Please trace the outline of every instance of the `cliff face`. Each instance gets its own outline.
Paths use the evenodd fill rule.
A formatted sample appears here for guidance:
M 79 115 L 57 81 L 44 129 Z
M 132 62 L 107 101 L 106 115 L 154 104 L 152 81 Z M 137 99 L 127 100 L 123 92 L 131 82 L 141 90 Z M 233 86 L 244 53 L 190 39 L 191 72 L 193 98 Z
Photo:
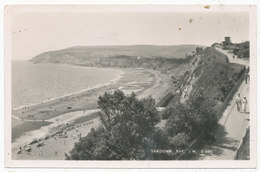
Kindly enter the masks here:
M 175 77 L 177 87 L 174 93 L 179 96 L 178 99 L 182 104 L 193 94 L 203 94 L 220 103 L 223 102 L 226 96 L 233 87 L 238 80 L 244 70 L 244 66 L 236 64 L 229 63 L 227 56 L 210 47 L 207 47 L 202 50 L 198 51 L 190 57 L 189 63 L 183 65 L 181 69 L 183 73 L 178 76 L 180 77 Z M 170 104 L 175 102 L 172 101 Z

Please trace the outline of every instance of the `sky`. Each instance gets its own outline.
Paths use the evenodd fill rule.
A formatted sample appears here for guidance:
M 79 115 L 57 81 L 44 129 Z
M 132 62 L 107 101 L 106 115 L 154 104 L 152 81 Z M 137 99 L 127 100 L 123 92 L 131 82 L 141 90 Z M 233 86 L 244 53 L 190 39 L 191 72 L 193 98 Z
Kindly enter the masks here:
M 209 46 L 215 42 L 222 42 L 225 36 L 230 36 L 232 42 L 238 43 L 242 41 L 249 40 L 249 15 L 245 12 L 207 12 L 203 11 L 199 12 L 167 12 L 140 11 L 136 12 L 130 11 L 116 11 L 112 12 L 108 11 L 74 10 L 65 10 L 61 8 L 57 10 L 48 10 L 43 8 L 39 9 L 29 10 L 26 9 L 20 10 L 12 10 L 8 15 L 5 21 L 11 23 L 8 32 L 4 34 L 10 34 L 11 43 L 12 59 L 19 60 L 27 60 L 41 53 L 48 51 L 61 49 L 74 46 L 109 45 L 133 45 L 137 44 L 164 45 L 197 44 L 198 45 Z

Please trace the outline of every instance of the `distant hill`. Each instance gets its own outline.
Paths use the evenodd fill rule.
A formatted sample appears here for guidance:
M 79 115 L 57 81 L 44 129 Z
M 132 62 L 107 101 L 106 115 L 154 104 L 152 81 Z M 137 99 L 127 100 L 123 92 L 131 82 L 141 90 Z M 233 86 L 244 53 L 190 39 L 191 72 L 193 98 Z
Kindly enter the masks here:
M 46 52 L 39 55 L 31 59 L 32 62 L 37 62 L 42 63 L 46 62 L 55 63 L 74 63 L 78 64 L 82 63 L 85 64 L 87 60 L 93 60 L 93 58 L 106 58 L 119 56 L 140 57 L 153 57 L 176 58 L 186 58 L 186 53 L 189 54 L 196 49 L 197 45 L 189 45 L 167 46 L 145 45 L 121 45 L 117 46 L 115 45 L 113 46 L 80 46 L 72 47 L 60 50 Z

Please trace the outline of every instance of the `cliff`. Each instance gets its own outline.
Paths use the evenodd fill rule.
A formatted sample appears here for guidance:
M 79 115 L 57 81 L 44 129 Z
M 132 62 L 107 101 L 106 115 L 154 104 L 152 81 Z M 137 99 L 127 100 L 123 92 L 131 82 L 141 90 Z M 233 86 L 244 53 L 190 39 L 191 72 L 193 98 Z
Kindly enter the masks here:
M 169 102 L 169 106 L 174 106 L 177 100 L 184 104 L 192 95 L 204 94 L 203 95 L 216 102 L 216 107 L 220 105 L 223 102 L 230 91 L 234 86 L 242 75 L 245 69 L 246 68 L 242 65 L 231 63 L 229 63 L 228 57 L 215 49 L 215 48 L 208 47 L 203 49 L 197 50 L 195 54 L 190 57 L 190 61 L 187 63 L 182 65 L 182 67 L 178 69 L 179 75 L 176 76 L 176 72 L 171 71 L 173 82 L 175 85 L 175 89 L 170 91 L 175 95 L 173 100 Z

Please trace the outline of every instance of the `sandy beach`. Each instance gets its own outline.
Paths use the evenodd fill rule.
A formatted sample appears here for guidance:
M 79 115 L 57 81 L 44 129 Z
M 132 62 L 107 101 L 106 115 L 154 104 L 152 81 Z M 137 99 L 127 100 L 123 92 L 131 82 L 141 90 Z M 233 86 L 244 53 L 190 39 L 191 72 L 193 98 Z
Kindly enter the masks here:
M 31 133 L 30 137 L 23 136 L 20 140 L 23 141 L 28 140 L 23 144 L 19 141 L 13 143 L 12 156 L 13 159 L 28 160 L 42 160 L 46 159 L 51 160 L 61 160 L 65 159 L 65 153 L 69 153 L 72 149 L 75 143 L 75 142 L 79 141 L 80 137 L 84 137 L 90 132 L 91 128 L 96 128 L 101 125 L 99 117 L 96 117 L 90 120 L 84 121 L 76 125 L 68 127 L 58 134 L 50 134 L 51 129 L 56 125 L 55 123 L 47 127 L 42 127 L 41 129 L 30 132 Z M 79 117 L 83 114 L 80 110 L 79 112 L 73 112 L 74 118 L 71 114 L 69 118 L 64 117 L 64 122 L 66 121 L 71 122 L 71 119 Z M 29 144 L 33 141 L 36 142 L 33 144 Z M 32 150 L 27 151 L 29 147 Z M 19 150 L 21 152 L 18 154 Z M 63 124 L 58 124 L 61 125 Z
M 12 139 L 12 159 L 61 159 L 59 160 L 65 159 L 65 153 L 68 153 L 73 147 L 80 137 L 86 136 L 92 127 L 95 128 L 101 124 L 98 114 L 97 103 L 98 96 L 102 95 L 105 91 L 112 92 L 116 89 L 121 89 L 126 95 L 134 91 L 140 99 L 151 95 L 157 102 L 167 93 L 171 86 L 171 78 L 165 74 L 161 74 L 160 71 L 136 69 L 125 69 L 117 80 L 105 85 L 78 93 L 58 98 L 35 105 L 25 107 L 18 109 L 12 111 L 12 116 L 15 117 L 12 123 L 12 135 L 16 135 Z M 37 143 L 30 144 L 34 139 Z M 32 125 L 28 125 L 28 123 L 33 123 Z M 23 127 L 23 130 L 18 129 Z

